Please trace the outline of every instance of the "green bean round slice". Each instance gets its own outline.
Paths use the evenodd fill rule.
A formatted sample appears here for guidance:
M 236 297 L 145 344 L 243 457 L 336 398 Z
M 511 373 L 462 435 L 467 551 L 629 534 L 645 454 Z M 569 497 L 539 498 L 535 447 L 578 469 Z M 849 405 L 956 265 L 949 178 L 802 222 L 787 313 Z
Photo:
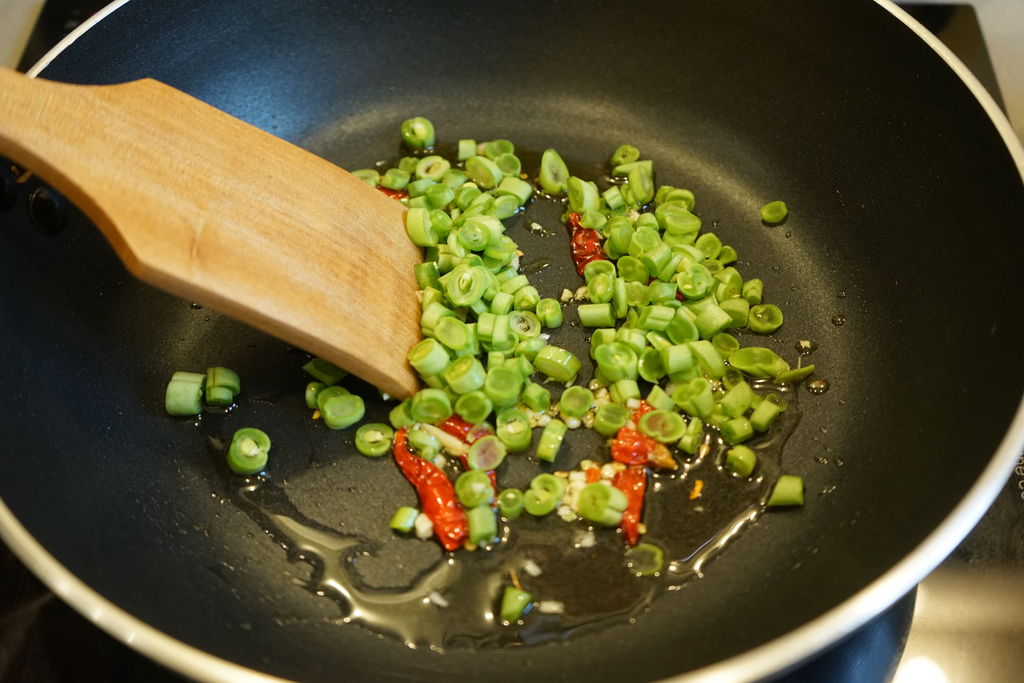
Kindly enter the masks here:
M 788 216 L 788 208 L 784 202 L 780 201 L 773 201 L 762 206 L 759 213 L 763 222 L 770 224 L 776 224 L 781 222 Z
M 390 449 L 394 433 L 390 426 L 380 423 L 365 423 L 358 428 L 355 435 L 355 446 L 360 453 L 369 457 L 377 457 L 383 455 Z
M 455 491 L 460 503 L 467 509 L 489 504 L 494 500 L 495 492 L 489 475 L 484 470 L 470 470 L 460 474 L 454 485 Z
M 241 428 L 234 433 L 227 455 L 227 464 L 232 471 L 238 474 L 248 475 L 255 474 L 263 470 L 267 463 L 271 442 L 269 436 L 264 432 L 256 428 Z
M 638 426 L 641 432 L 662 443 L 670 443 L 679 440 L 684 434 L 686 425 L 682 417 L 674 411 L 662 410 L 654 410 L 643 415 L 640 420 Z
M 783 323 L 783 315 L 781 310 L 774 304 L 758 304 L 750 308 L 748 316 L 748 326 L 751 331 L 764 334 L 769 334 L 776 331 Z
M 498 495 L 497 499 L 500 513 L 504 517 L 510 520 L 518 518 L 523 510 L 524 502 L 524 495 L 521 490 L 513 488 L 509 488 L 501 491 Z
M 431 148 L 435 142 L 435 131 L 431 122 L 427 119 L 423 117 L 415 117 L 405 121 L 401 125 L 401 136 L 406 145 L 411 149 L 419 151 Z
M 473 442 L 467 455 L 467 463 L 472 470 L 494 470 L 503 462 L 508 450 L 505 445 L 496 435 L 486 435 Z
M 650 543 L 642 542 L 628 549 L 625 554 L 626 566 L 637 576 L 650 576 L 657 575 L 662 569 L 664 565 L 664 552 L 660 547 Z

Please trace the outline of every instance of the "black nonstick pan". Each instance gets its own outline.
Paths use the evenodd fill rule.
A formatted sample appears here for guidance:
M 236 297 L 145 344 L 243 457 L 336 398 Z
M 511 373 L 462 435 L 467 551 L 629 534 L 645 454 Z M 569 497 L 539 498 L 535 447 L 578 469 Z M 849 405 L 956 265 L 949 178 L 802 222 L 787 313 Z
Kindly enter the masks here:
M 304 352 L 131 280 L 101 236 L 76 211 L 57 235 L 12 228 L 0 212 L 0 428 L 5 454 L 0 472 L 0 532 L 14 551 L 60 595 L 112 634 L 187 676 L 204 679 L 267 675 L 293 679 L 650 680 L 685 674 L 730 680 L 762 677 L 785 669 L 853 630 L 911 589 L 970 530 L 1002 485 L 1024 441 L 1019 347 L 1024 325 L 1016 311 L 1024 218 L 1021 145 L 977 83 L 893 6 L 880 2 L 417 3 L 132 1 L 112 9 L 36 69 L 39 77 L 94 85 L 155 77 L 352 170 L 399 157 L 398 125 L 415 114 L 433 120 L 443 149 L 462 137 L 513 139 L 531 173 L 545 147 L 557 147 L 577 175 L 599 177 L 614 147 L 630 141 L 656 162 L 658 182 L 689 187 L 698 199 L 697 211 L 740 255 L 740 269 L 764 278 L 766 296 L 785 309 L 786 323 L 766 344 L 793 360 L 800 339 L 816 343 L 811 359 L 829 390 L 795 395 L 800 415 L 777 466 L 805 477 L 807 504 L 800 510 L 762 515 L 678 591 L 662 591 L 638 609 L 618 610 L 621 586 L 597 585 L 583 562 L 563 595 L 605 601 L 609 618 L 559 637 L 458 638 L 413 644 L 364 626 L 351 601 L 331 599 L 324 576 L 353 565 L 375 593 L 408 582 L 443 558 L 439 546 L 393 536 L 385 522 L 395 507 L 416 502 L 413 491 L 389 461 L 361 457 L 352 448 L 352 430 L 335 432 L 312 420 L 302 400 Z M 238 370 L 245 385 L 236 409 L 185 421 L 165 415 L 162 392 L 171 372 L 223 364 Z M 579 286 L 557 214 L 540 203 L 509 223 L 509 233 L 553 262 L 538 278 L 549 293 Z M 268 482 L 252 490 L 223 466 L 223 438 L 250 424 L 275 435 Z M 783 198 L 792 212 L 784 225 L 769 228 L 756 218 L 759 206 Z M 603 455 L 599 443 L 580 438 L 557 464 Z M 369 401 L 368 418 L 383 419 L 393 404 L 374 400 L 371 388 L 351 382 Z M 422 615 L 384 610 L 399 635 Z M 567 325 L 562 341 L 586 356 L 584 332 Z M 691 508 L 679 512 L 678 526 L 701 527 Z M 553 229 L 544 239 L 525 230 L 531 220 Z

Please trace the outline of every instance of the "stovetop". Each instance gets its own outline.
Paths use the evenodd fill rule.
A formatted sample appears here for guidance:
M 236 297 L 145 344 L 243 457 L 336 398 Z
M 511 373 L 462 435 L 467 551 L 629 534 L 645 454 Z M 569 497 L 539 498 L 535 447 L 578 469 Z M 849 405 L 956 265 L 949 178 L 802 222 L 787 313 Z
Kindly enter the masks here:
M 896 683 L 995 682 L 1019 680 L 1024 670 L 1024 512 L 1024 459 L 1022 455 L 1017 467 L 987 515 L 957 549 L 920 586 L 867 625 L 778 681 L 892 681 Z M 108 636 L 49 592 L 7 549 L 0 544 L 0 683 L 31 681 L 40 683 L 71 681 L 181 681 L 177 676 Z M 905 8 L 948 45 L 965 63 L 1001 104 L 1000 92 L 975 11 L 970 5 L 911 4 Z M 25 70 L 79 23 L 107 3 L 102 0 L 49 0 L 42 10 L 18 68 Z

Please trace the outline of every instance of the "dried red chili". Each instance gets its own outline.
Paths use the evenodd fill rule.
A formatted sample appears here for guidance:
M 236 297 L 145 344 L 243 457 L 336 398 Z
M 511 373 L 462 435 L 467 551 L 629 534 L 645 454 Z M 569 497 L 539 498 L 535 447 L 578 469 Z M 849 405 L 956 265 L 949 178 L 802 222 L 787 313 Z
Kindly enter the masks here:
M 640 534 L 640 526 L 647 480 L 647 468 L 642 465 L 632 465 L 623 470 L 617 472 L 611 483 L 626 495 L 628 502 L 627 508 L 623 512 L 620 526 L 629 544 L 634 546 L 638 542 Z
M 402 199 L 408 197 L 408 192 L 403 189 L 392 189 L 381 186 L 377 186 L 378 191 L 394 199 Z
M 434 532 L 446 550 L 453 551 L 459 548 L 467 534 L 468 524 L 466 515 L 456 496 L 453 484 L 442 470 L 430 462 L 418 456 L 406 447 L 406 427 L 396 431 L 393 450 L 395 460 L 406 479 L 416 488 L 422 511 L 432 520 Z
M 570 211 L 567 220 L 567 224 L 571 237 L 570 241 L 573 259 L 578 273 L 581 277 L 587 264 L 595 260 L 608 260 L 604 252 L 600 235 L 596 230 L 584 227 L 579 223 L 581 215 Z

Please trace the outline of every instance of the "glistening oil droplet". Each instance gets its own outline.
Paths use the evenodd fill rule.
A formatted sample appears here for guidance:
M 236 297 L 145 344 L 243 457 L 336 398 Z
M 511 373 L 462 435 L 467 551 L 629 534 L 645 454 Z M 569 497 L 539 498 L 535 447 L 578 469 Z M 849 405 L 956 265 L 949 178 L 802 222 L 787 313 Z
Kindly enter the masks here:
M 827 380 L 823 379 L 814 379 L 806 383 L 806 388 L 810 393 L 818 395 L 826 392 L 830 386 Z
M 832 324 L 836 326 L 841 326 L 846 323 L 846 318 L 842 315 L 835 315 L 831 320 Z

